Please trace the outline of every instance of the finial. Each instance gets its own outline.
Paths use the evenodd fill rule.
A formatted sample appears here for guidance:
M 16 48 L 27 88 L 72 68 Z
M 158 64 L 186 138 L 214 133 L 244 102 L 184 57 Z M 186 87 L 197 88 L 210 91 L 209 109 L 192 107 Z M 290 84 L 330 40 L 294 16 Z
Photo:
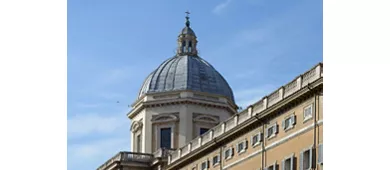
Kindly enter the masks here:
M 190 12 L 188 10 L 184 13 L 186 13 L 186 18 L 185 16 L 186 20 L 186 23 L 185 23 L 188 28 L 190 25 L 189 16 Z

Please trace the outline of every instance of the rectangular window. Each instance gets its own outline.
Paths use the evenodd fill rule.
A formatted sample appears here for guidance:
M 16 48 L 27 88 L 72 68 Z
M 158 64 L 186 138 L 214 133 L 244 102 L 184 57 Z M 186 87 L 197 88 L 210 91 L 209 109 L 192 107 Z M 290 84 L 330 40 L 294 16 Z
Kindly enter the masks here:
M 225 160 L 226 159 L 230 159 L 233 155 L 233 148 L 231 147 L 227 149 L 226 149 L 224 153 Z
M 247 147 L 247 140 L 245 140 L 241 142 L 237 145 L 237 151 L 238 153 L 242 153 L 246 151 Z
M 288 117 L 285 121 L 285 128 L 288 127 L 290 127 L 291 123 L 291 116 L 289 119 Z
M 243 151 L 244 149 L 244 143 L 239 143 L 238 145 L 238 149 L 237 149 L 239 153 Z
M 314 149 L 309 149 L 302 151 L 300 154 L 300 170 L 308 170 L 312 168 L 313 166 L 314 155 L 313 154 Z
M 282 162 L 282 169 L 280 170 L 294 170 L 294 155 L 293 155 L 289 157 L 284 159 Z
M 282 170 L 293 170 L 291 168 L 292 164 L 291 159 L 287 159 L 286 161 L 285 159 L 284 165 L 284 169 Z
M 254 146 L 260 143 L 260 134 L 255 134 L 257 135 L 252 136 L 252 140 L 251 145 Z
M 141 134 L 137 135 L 136 139 L 137 143 L 136 141 L 137 145 L 137 149 L 136 147 L 137 151 L 137 152 L 141 152 L 142 143 L 141 139 L 141 135 L 139 135 Z
M 311 119 L 313 115 L 312 116 L 313 112 L 313 104 L 310 105 L 305 108 L 304 109 L 304 121 Z
M 226 150 L 225 151 L 224 156 L 225 154 L 225 159 L 228 159 L 230 156 L 230 149 Z
M 271 127 L 269 128 L 268 129 L 268 137 L 272 136 L 274 134 L 273 130 L 275 130 Z
M 310 168 L 310 152 L 309 151 L 305 151 L 303 154 L 303 169 L 305 170 Z
M 161 128 L 160 131 L 160 147 L 163 148 L 171 148 L 171 128 Z
M 295 115 L 292 115 L 288 117 L 282 122 L 282 128 L 286 131 L 292 128 L 294 127 L 292 126 L 294 126 L 296 122 L 295 121 Z
M 213 166 L 215 166 L 219 164 L 220 160 L 220 157 L 221 156 L 217 155 L 213 157 Z
M 276 170 L 277 169 L 277 165 L 275 162 L 274 164 L 267 167 L 266 170 Z
M 271 138 L 275 136 L 278 132 L 278 126 L 275 122 L 275 124 L 269 127 L 268 128 L 266 132 L 267 132 L 267 138 Z
M 209 129 L 205 128 L 200 128 L 200 135 L 201 135 L 207 132 Z
M 207 170 L 208 168 L 208 160 L 207 160 L 203 162 L 202 162 L 201 166 L 201 170 Z

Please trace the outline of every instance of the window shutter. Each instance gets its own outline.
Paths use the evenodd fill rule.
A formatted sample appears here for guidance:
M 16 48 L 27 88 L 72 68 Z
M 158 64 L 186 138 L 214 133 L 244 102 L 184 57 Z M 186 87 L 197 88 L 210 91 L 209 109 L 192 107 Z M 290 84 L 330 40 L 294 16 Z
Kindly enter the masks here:
M 303 158 L 303 152 L 300 152 L 299 163 L 299 170 L 303 170 L 303 161 L 304 163 Z
M 296 124 L 296 115 L 293 115 L 291 118 L 291 124 L 294 125 Z
M 263 142 L 264 137 L 263 133 L 259 133 L 260 138 L 259 136 L 260 139 L 258 140 L 261 142 Z
M 230 153 L 231 156 L 235 155 L 234 154 L 234 148 L 232 146 Z
M 280 125 L 276 124 L 274 126 L 274 133 L 277 134 L 278 132 L 279 126 Z
M 216 162 L 220 163 L 221 162 L 219 154 L 217 158 L 218 161 Z
M 310 150 L 309 161 L 309 167 L 314 168 L 315 164 L 316 163 L 312 163 L 315 162 L 315 149 L 311 148 Z
M 273 166 L 273 170 L 277 170 L 277 166 L 276 161 Z
M 320 144 L 318 147 L 318 163 L 322 165 L 323 163 L 323 144 Z
M 231 157 L 231 152 L 230 154 L 231 150 L 232 149 L 227 149 L 230 150 L 226 153 L 225 151 L 225 159 L 229 157 L 230 155 Z
M 313 112 L 313 105 L 314 104 L 310 105 L 310 107 L 309 112 L 311 116 Z
M 285 163 L 286 159 L 284 159 L 281 164 L 282 170 L 285 170 Z
M 268 128 L 265 128 L 265 135 L 268 139 L 269 134 L 268 136 Z
M 247 139 L 246 141 L 245 139 L 245 144 L 244 149 L 247 149 L 248 143 Z
M 253 140 L 254 136 L 252 136 L 250 140 L 251 140 L 251 145 L 253 146 L 254 145 L 254 141 Z
M 282 127 L 284 131 L 286 128 L 285 123 L 287 119 L 286 119 L 282 121 Z
M 236 146 L 237 153 L 238 152 L 240 152 L 239 148 L 239 144 L 241 143 L 237 143 Z
M 295 164 L 295 160 L 294 162 L 295 159 L 293 154 L 290 158 L 291 162 L 290 166 L 290 170 L 294 170 Z M 284 170 L 284 169 L 283 168 L 283 170 Z
M 207 168 L 209 168 L 209 160 L 207 160 Z

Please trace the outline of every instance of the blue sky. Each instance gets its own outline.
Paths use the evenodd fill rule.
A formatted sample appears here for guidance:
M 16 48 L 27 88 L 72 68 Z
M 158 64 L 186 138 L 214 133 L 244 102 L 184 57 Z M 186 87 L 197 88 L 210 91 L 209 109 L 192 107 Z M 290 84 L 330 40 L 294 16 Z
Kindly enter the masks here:
M 130 149 L 130 122 L 126 117 L 128 105 L 135 101 L 139 89 L 145 77 L 166 59 L 174 55 L 178 33 L 184 26 L 186 9 L 191 12 L 191 26 L 198 37 L 200 56 L 213 65 L 225 78 L 232 87 L 238 105 L 243 107 L 258 100 L 310 68 L 322 60 L 322 1 L 304 0 L 293 1 L 289 0 L 272 1 L 268 0 L 199 0 L 195 1 L 185 0 L 144 0 L 140 1 L 120 0 L 68 0 L 68 137 L 68 169 L 75 170 L 95 169 L 119 151 Z

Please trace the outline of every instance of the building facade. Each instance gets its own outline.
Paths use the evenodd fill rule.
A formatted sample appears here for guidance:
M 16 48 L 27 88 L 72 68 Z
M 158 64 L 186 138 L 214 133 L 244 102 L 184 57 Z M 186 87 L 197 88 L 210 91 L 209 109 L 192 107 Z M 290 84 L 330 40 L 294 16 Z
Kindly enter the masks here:
M 176 55 L 166 60 L 156 69 L 149 74 L 142 85 L 137 99 L 132 105 L 132 109 L 127 115 L 132 122 L 131 127 L 131 152 L 120 152 L 100 166 L 97 170 L 128 170 L 132 169 L 153 170 L 201 170 L 234 169 L 289 170 L 323 169 L 322 149 L 323 145 L 323 94 L 323 64 L 319 64 L 255 103 L 243 110 L 238 112 L 233 93 L 227 81 L 206 61 L 198 56 L 196 35 L 190 26 L 189 18 L 187 15 L 185 26 L 180 33 L 177 41 L 178 45 Z

